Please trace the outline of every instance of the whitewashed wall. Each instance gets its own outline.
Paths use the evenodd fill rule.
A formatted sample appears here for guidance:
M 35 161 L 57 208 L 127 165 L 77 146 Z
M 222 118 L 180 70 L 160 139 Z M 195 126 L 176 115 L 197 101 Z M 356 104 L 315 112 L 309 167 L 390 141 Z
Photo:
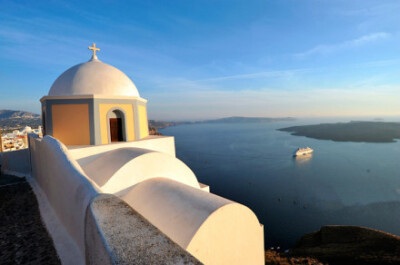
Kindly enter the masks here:
M 42 191 L 61 224 L 75 243 L 80 252 L 83 262 L 85 257 L 91 260 L 98 254 L 93 246 L 103 246 L 103 250 L 111 250 L 110 255 L 114 255 L 105 239 L 107 233 L 112 240 L 117 239 L 113 247 L 130 247 L 129 240 L 140 241 L 139 248 L 146 247 L 141 243 L 150 241 L 155 233 L 149 233 L 139 240 L 137 237 L 125 238 L 128 242 L 121 243 L 121 226 L 102 224 L 97 223 L 107 217 L 113 217 L 115 213 L 113 208 L 103 207 L 101 212 L 91 214 L 93 220 L 86 221 L 91 227 L 85 226 L 85 215 L 96 197 L 102 192 L 114 193 L 125 189 L 125 193 L 117 194 L 135 210 L 149 221 L 177 244 L 205 264 L 256 264 L 260 265 L 264 263 L 263 240 L 263 229 L 253 212 L 245 206 L 203 191 L 192 171 L 173 155 L 122 145 L 111 145 L 76 149 L 74 158 L 62 143 L 52 137 L 46 136 L 42 139 L 29 137 L 32 168 L 31 175 Z M 136 250 L 123 249 L 132 255 L 138 255 Z M 116 264 L 103 251 L 103 255 L 111 264 Z M 102 185 L 102 190 L 88 175 Z M 166 138 L 166 147 L 171 145 L 170 139 Z M 90 156 L 91 160 L 85 160 L 85 155 Z M 117 183 L 109 183 L 114 178 Z M 121 257 L 126 254 L 118 252 Z M 74 159 L 79 159 L 81 165 Z M 79 265 L 71 262 L 67 264 Z M 105 189 L 108 184 L 112 186 Z
M 24 149 L 20 150 L 1 153 L 0 160 L 1 170 L 3 174 L 8 174 L 21 177 L 24 177 L 30 174 L 30 172 L 29 149 Z
M 31 175 L 45 195 L 51 207 L 54 211 L 58 219 L 78 247 L 83 257 L 85 256 L 85 244 L 84 237 L 85 227 L 84 225 L 86 210 L 90 200 L 99 194 L 99 190 L 96 184 L 91 181 L 85 174 L 75 160 L 69 155 L 66 147 L 60 142 L 50 136 L 46 136 L 42 139 L 34 138 L 30 136 L 29 141 L 31 153 L 32 170 Z
M 136 185 L 120 198 L 125 201 L 135 210 L 192 255 L 205 264 L 234 265 L 248 264 L 257 265 L 264 265 L 263 227 L 253 212 L 245 206 L 213 194 L 205 192 L 173 180 L 164 178 L 153 178 L 142 182 Z
M 84 165 L 96 159 L 98 155 L 110 151 L 120 148 L 141 148 L 159 152 L 167 154 L 175 157 L 175 144 L 174 137 L 170 136 L 150 136 L 143 139 L 137 141 L 129 142 L 122 142 L 109 144 L 105 145 L 87 146 L 68 146 L 69 151 L 72 157 L 77 160 L 80 165 Z
M 163 153 L 140 148 L 131 148 L 121 148 L 103 153 L 89 163 L 82 165 L 81 166 L 85 173 L 101 188 L 103 192 L 108 193 L 115 194 L 130 188 L 135 185 L 147 179 L 163 176 L 162 177 L 171 179 L 199 189 L 200 187 L 196 176 L 188 166 L 174 156 Z

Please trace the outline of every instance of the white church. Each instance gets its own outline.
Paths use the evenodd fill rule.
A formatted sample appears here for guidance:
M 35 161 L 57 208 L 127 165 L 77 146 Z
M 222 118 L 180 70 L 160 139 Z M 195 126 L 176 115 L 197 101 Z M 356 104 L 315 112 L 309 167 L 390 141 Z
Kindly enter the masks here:
M 211 193 L 209 186 L 198 181 L 192 170 L 175 156 L 174 136 L 149 136 L 147 114 L 147 100 L 141 97 L 137 88 L 128 76 L 118 69 L 99 60 L 96 54 L 99 49 L 92 45 L 93 54 L 90 61 L 78 64 L 68 69 L 57 78 L 46 95 L 40 100 L 42 105 L 43 138 L 33 134 L 29 134 L 29 149 L 8 153 L 2 156 L 2 171 L 27 176 L 39 202 L 42 218 L 63 264 L 232 264 L 264 265 L 264 250 L 263 227 L 253 212 L 245 206 Z M 16 163 L 16 158 L 27 163 Z

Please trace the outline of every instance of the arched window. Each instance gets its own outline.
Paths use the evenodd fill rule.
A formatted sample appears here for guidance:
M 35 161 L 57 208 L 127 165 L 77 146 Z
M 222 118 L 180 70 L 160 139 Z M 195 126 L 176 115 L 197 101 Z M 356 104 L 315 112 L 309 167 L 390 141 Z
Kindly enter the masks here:
M 116 109 L 110 111 L 107 116 L 109 124 L 109 141 L 112 142 L 117 142 L 126 141 L 125 134 L 125 120 L 124 113 L 121 111 Z

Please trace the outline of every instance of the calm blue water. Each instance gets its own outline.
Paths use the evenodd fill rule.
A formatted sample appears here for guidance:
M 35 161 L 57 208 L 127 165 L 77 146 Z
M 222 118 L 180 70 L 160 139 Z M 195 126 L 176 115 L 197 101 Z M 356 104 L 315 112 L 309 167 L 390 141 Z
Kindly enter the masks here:
M 323 225 L 360 225 L 374 228 L 400 235 L 400 143 L 346 143 L 312 139 L 304 137 L 293 136 L 286 132 L 280 132 L 275 129 L 294 125 L 320 123 L 316 120 L 310 121 L 303 120 L 294 122 L 238 124 L 201 124 L 170 127 L 160 130 L 163 134 L 175 136 L 177 157 L 186 163 L 194 172 L 200 181 L 211 186 L 211 192 L 244 204 L 254 211 L 265 229 L 265 248 L 273 246 L 290 247 L 305 233 L 317 230 Z M 309 146 L 314 149 L 314 156 L 298 159 L 291 157 L 296 148 Z

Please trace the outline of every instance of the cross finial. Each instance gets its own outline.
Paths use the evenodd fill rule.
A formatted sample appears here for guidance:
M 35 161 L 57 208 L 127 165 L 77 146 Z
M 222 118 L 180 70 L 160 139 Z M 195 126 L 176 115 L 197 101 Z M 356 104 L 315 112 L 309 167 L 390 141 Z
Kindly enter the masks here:
M 96 48 L 96 44 L 94 43 L 93 42 L 93 47 L 88 46 L 90 47 L 87 48 L 93 51 L 93 55 L 92 59 L 97 59 L 96 52 L 96 51 L 100 51 L 100 49 L 98 48 Z

